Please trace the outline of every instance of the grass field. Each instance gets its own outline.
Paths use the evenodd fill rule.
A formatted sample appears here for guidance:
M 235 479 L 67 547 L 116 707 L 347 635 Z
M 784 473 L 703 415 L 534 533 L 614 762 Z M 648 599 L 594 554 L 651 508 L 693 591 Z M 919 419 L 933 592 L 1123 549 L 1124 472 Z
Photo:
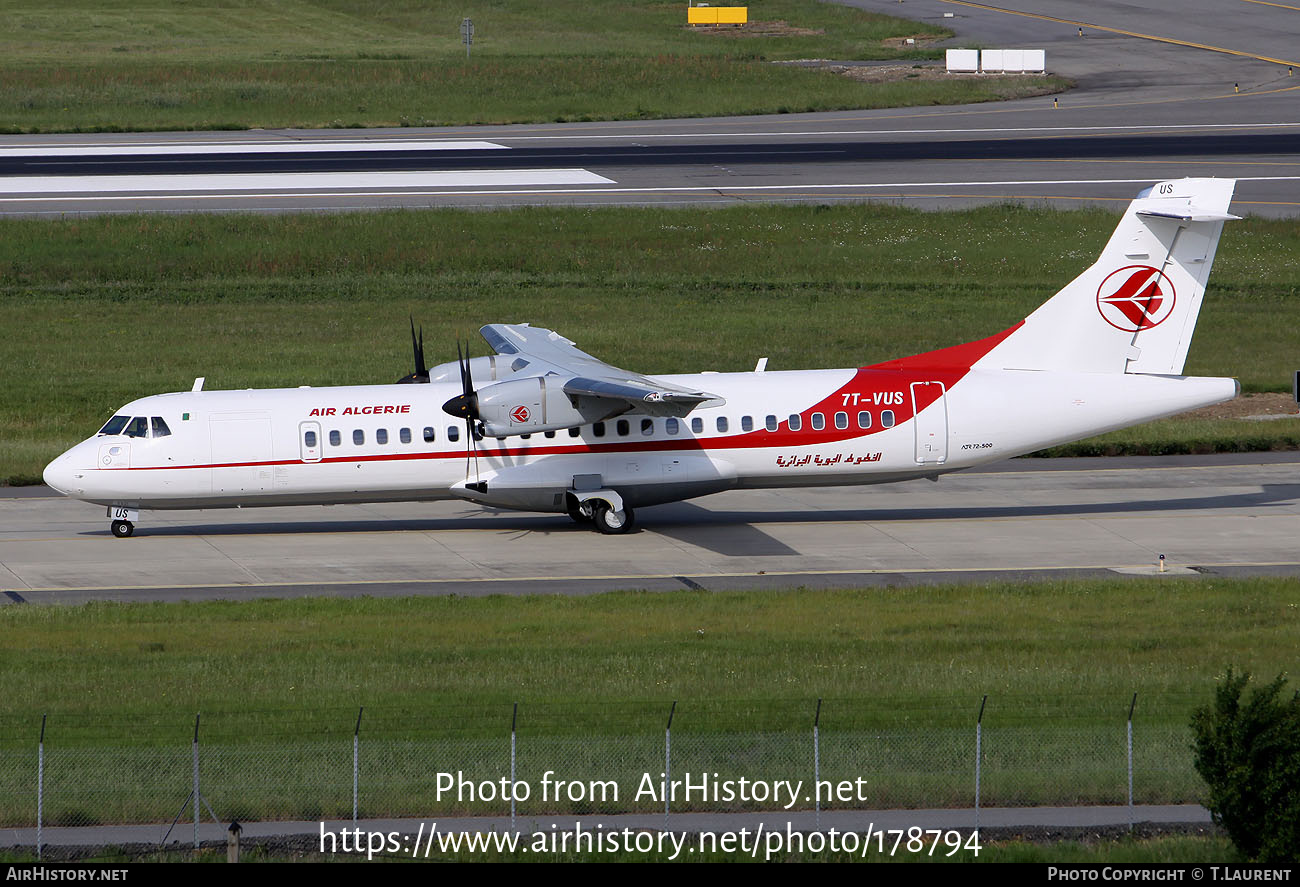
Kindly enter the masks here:
M 65 220 L 0 220 L 0 359 L 0 482 L 31 483 L 49 459 L 99 426 L 119 405 L 144 394 L 188 389 L 195 376 L 206 375 L 209 388 L 384 383 L 409 373 L 408 314 L 425 325 L 430 362 L 453 359 L 455 338 L 473 336 L 482 323 L 527 321 L 557 329 L 600 358 L 648 373 L 749 369 L 765 354 L 775 369 L 860 365 L 987 336 L 1015 323 L 1092 262 L 1115 225 L 1115 213 L 994 207 L 938 215 L 892 207 L 759 206 L 724 209 L 527 209 L 489 213 L 448 210 L 325 215 L 116 216 Z M 1292 222 L 1252 219 L 1232 225 L 1224 235 L 1186 372 L 1238 377 L 1247 391 L 1288 391 L 1296 360 L 1293 318 L 1300 317 L 1300 231 Z M 1266 448 L 1300 441 L 1300 419 L 1264 423 L 1225 421 L 1115 433 L 1102 446 L 1138 445 L 1149 450 Z
M 0 608 L 0 666 L 12 691 L 0 699 L 0 824 L 28 824 L 34 743 L 45 713 L 47 820 L 54 825 L 166 820 L 188 780 L 194 713 L 202 711 L 204 793 L 223 818 L 313 818 L 351 815 L 351 740 L 361 705 L 362 816 L 501 813 L 502 805 L 433 796 L 433 772 L 462 769 L 470 779 L 494 779 L 507 761 L 514 702 L 518 702 L 518 778 L 536 787 L 547 768 L 571 778 L 616 779 L 624 789 L 617 803 L 577 803 L 570 812 L 645 811 L 631 795 L 639 775 L 662 766 L 665 723 L 673 701 L 673 766 L 683 772 L 800 775 L 812 767 L 811 725 L 820 698 L 821 779 L 865 779 L 871 788 L 865 806 L 965 806 L 971 802 L 974 724 L 983 696 L 984 805 L 1122 803 L 1125 783 L 1124 723 L 1135 692 L 1135 792 L 1139 804 L 1198 801 L 1203 791 L 1190 765 L 1188 719 L 1231 663 L 1266 677 L 1294 667 L 1300 589 L 1293 580 L 1043 582 L 1034 585 L 773 593 L 614 593 L 588 598 L 526 597 L 247 601 L 199 604 Z M 520 806 L 521 816 L 557 812 L 536 796 Z M 697 798 L 673 809 L 719 809 Z
M 152 0 L 110 0 L 89 6 L 76 0 L 17 0 L 6 5 L 6 27 L 0 35 L 0 129 L 8 132 L 430 125 L 704 116 L 960 103 L 1060 90 L 1065 82 L 1053 77 L 989 78 L 938 83 L 914 80 L 872 86 L 822 71 L 773 66 L 770 61 L 806 58 L 877 59 L 932 57 L 934 51 L 894 48 L 901 38 L 946 36 L 944 29 L 809 0 L 765 0 L 750 16 L 786 24 L 756 37 L 697 32 L 685 27 L 685 5 L 644 0 L 593 0 L 581 4 L 523 0 L 395 0 L 378 5 L 349 0 L 225 0 L 201 5 Z M 463 16 L 475 21 L 475 43 L 469 60 L 458 35 Z
M 521 702 L 521 730 L 562 735 L 580 731 L 662 730 L 670 700 L 680 700 L 675 725 L 684 730 L 803 730 L 810 726 L 817 697 L 825 698 L 821 724 L 828 730 L 897 723 L 909 718 L 940 726 L 971 724 L 983 694 L 991 695 L 985 724 L 1013 729 L 1054 717 L 1081 723 L 1122 722 L 1133 692 L 1140 693 L 1143 723 L 1184 724 L 1192 706 L 1208 699 L 1215 678 L 1232 662 L 1267 677 L 1295 667 L 1295 638 L 1300 626 L 1300 588 L 1292 579 L 1133 581 L 789 593 L 616 593 L 587 598 L 527 597 L 240 601 L 199 604 L 0 608 L 0 668 L 10 679 L 0 702 L 0 741 L 27 744 L 48 711 L 50 736 L 63 746 L 186 738 L 196 711 L 204 711 L 205 736 L 214 741 L 261 735 L 351 736 L 358 705 L 365 705 L 367 733 L 396 738 L 446 734 L 469 738 L 501 735 L 513 702 Z

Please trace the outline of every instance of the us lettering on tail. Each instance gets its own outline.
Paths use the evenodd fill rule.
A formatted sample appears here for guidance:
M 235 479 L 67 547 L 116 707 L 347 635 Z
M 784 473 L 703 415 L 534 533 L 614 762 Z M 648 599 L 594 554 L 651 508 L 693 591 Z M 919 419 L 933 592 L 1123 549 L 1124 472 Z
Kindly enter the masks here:
M 1156 184 L 1133 199 L 1098 260 L 1021 322 L 987 339 L 857 368 L 767 372 L 763 360 L 754 372 L 645 376 L 604 363 L 556 332 L 523 324 L 489 324 L 480 330 L 494 354 L 425 368 L 423 337 L 411 329 L 416 371 L 393 385 L 230 391 L 204 390 L 201 378 L 191 391 L 143 397 L 122 407 L 97 433 L 56 458 L 43 472 L 47 484 L 68 496 L 106 506 L 113 535 L 131 537 L 142 510 L 462 499 L 492 507 L 566 514 L 608 535 L 630 530 L 636 509 L 736 489 L 886 483 L 951 472 L 1230 399 L 1240 390 L 1234 379 L 1182 376 L 1217 246 L 1235 184 L 1232 180 L 1190 178 Z

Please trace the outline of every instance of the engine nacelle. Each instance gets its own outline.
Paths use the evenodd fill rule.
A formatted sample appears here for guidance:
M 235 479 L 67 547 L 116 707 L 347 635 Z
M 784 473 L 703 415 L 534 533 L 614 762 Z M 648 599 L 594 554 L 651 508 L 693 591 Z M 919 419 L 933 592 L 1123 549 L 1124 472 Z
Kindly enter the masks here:
M 481 388 L 477 392 L 478 411 L 486 436 L 501 437 L 564 429 L 603 420 L 610 415 L 609 407 L 585 402 L 592 399 L 584 398 L 583 409 L 579 409 L 563 390 L 561 380 L 540 376 L 502 382 Z
M 493 355 L 472 358 L 468 361 L 471 377 L 476 384 L 501 381 L 513 375 L 515 370 L 511 364 L 520 362 L 517 357 L 512 361 L 508 356 Z M 461 366 L 456 360 L 434 366 L 428 370 L 430 383 L 449 382 L 461 382 Z M 527 365 L 526 360 L 523 365 Z

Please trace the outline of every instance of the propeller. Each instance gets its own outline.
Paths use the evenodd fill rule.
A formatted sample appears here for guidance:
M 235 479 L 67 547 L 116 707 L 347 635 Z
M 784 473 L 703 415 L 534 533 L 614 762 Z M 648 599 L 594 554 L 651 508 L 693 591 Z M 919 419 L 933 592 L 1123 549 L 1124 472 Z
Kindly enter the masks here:
M 466 425 L 467 451 L 466 475 L 468 479 L 471 459 L 473 459 L 475 483 L 467 485 L 484 493 L 486 487 L 479 480 L 476 442 L 479 438 L 474 424 L 480 420 L 478 398 L 473 386 L 472 373 L 467 349 L 463 353 L 459 341 L 457 342 L 458 362 L 463 392 L 444 403 L 443 410 L 450 415 L 457 418 L 464 418 Z
M 421 326 L 418 339 L 412 316 L 411 319 L 411 337 L 414 356 L 415 372 L 398 380 L 397 384 L 408 383 L 429 383 L 429 371 L 426 365 L 423 344 L 423 331 Z

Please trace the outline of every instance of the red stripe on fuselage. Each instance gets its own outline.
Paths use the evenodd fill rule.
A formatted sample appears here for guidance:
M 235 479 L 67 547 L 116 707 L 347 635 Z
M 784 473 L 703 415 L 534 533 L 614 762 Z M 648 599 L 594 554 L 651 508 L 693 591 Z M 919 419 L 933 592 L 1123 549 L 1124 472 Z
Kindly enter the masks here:
M 691 452 L 741 449 L 807 447 L 864 438 L 891 429 L 879 426 L 879 413 L 883 408 L 895 412 L 895 428 L 914 417 L 911 387 L 912 382 L 941 382 L 948 391 L 969 372 L 972 365 L 1022 326 L 1024 322 L 986 339 L 856 369 L 853 378 L 827 397 L 799 412 L 803 431 L 789 431 L 789 415 L 778 417 L 780 423 L 776 432 L 760 427 L 753 431 L 717 437 L 640 440 L 630 439 L 640 431 L 632 427 L 627 439 L 621 442 L 520 447 L 493 446 L 490 440 L 479 441 L 477 450 L 484 458 L 631 452 Z M 280 465 L 327 464 L 465 458 L 466 449 L 442 451 L 341 456 L 306 462 L 302 459 L 105 469 L 135 471 L 275 466 Z M 918 389 L 916 409 L 923 410 L 940 397 L 940 390 Z M 886 404 L 861 399 L 863 395 L 892 394 L 902 392 L 901 402 Z M 873 428 L 856 429 L 856 412 L 870 409 L 873 413 Z M 832 427 L 835 412 L 849 413 L 850 427 L 841 431 Z M 826 419 L 826 428 L 820 431 L 811 429 L 811 414 L 821 412 Z M 852 402 L 854 393 L 859 395 L 857 404 Z M 632 416 L 625 421 L 634 422 L 638 417 Z M 605 422 L 607 427 L 619 420 Z

